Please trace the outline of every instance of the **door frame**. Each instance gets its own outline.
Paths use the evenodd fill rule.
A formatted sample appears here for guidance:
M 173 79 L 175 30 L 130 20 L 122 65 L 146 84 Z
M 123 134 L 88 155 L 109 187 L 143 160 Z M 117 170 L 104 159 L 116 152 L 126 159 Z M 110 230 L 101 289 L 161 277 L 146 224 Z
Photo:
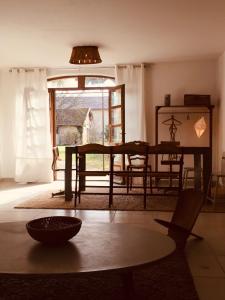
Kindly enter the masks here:
M 62 88 L 56 87 L 52 88 L 48 88 L 49 96 L 49 104 L 50 122 L 50 126 L 52 145 L 53 147 L 56 146 L 56 120 L 55 107 L 55 103 L 56 91 L 75 91 L 96 90 L 108 90 L 110 95 L 110 90 L 115 88 L 116 86 L 110 87 L 112 86 L 98 87 L 99 86 L 93 87 L 86 87 L 85 84 L 85 78 L 88 77 L 93 77 L 104 78 L 115 79 L 114 77 L 101 75 L 70 75 L 66 76 L 58 76 L 50 78 L 47 79 L 48 82 L 51 81 L 62 79 L 71 78 L 77 78 L 78 82 L 78 87 L 68 87 Z M 125 108 L 124 106 L 123 113 L 123 122 L 124 122 L 123 126 L 122 139 L 124 143 L 125 141 Z M 123 98 L 125 98 L 125 93 L 123 90 Z

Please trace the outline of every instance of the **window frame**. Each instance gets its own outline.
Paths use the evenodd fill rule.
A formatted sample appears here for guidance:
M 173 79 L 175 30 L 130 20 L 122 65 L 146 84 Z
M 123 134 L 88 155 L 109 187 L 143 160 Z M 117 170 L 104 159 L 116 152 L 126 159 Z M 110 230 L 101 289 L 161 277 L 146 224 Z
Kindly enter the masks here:
M 107 86 L 101 87 L 103 86 L 90 87 L 86 87 L 85 84 L 85 78 L 89 77 L 93 77 L 102 78 L 111 79 L 115 80 L 115 77 L 111 76 L 99 75 L 62 75 L 64 76 L 60 76 L 52 77 L 47 79 L 47 82 L 52 81 L 69 78 L 77 78 L 78 84 L 78 85 L 79 86 L 75 87 L 70 86 L 72 87 L 56 88 L 58 87 L 52 88 L 48 88 L 48 90 L 52 89 L 57 90 L 63 90 L 74 89 L 78 90 L 83 89 L 106 89 L 111 87 L 113 86 Z

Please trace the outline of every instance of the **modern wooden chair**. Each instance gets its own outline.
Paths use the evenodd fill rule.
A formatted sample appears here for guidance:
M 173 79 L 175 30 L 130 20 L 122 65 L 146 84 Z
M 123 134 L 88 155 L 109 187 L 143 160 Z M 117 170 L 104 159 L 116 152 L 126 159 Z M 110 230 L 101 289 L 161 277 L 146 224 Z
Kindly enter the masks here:
M 74 204 L 76 208 L 77 202 L 77 198 L 80 204 L 81 195 L 82 191 L 87 187 L 86 182 L 86 177 L 89 176 L 105 176 L 110 175 L 111 166 L 106 170 L 101 169 L 91 170 L 87 170 L 86 167 L 86 155 L 88 154 L 105 155 L 109 155 L 110 157 L 110 163 L 111 161 L 111 148 L 112 147 L 94 143 L 92 144 L 88 144 L 76 147 L 76 170 L 75 187 L 75 191 Z M 107 195 L 109 195 L 109 203 L 111 203 L 112 193 L 111 189 L 112 189 L 111 185 L 109 185 L 109 191 L 106 193 L 100 193 L 94 192 L 94 194 Z M 85 194 L 93 194 L 93 192 L 85 192 Z M 102 187 L 103 186 L 98 186 L 98 188 Z M 105 185 L 104 188 L 108 188 Z
M 203 239 L 202 237 L 192 232 L 193 227 L 204 203 L 205 198 L 203 194 L 199 191 L 192 189 L 187 189 L 180 192 L 176 207 L 170 222 L 159 219 L 155 219 L 155 221 L 164 226 L 168 228 L 168 235 L 176 241 L 177 247 L 182 248 L 185 246 L 186 241 L 190 235 L 196 237 L 194 238 Z

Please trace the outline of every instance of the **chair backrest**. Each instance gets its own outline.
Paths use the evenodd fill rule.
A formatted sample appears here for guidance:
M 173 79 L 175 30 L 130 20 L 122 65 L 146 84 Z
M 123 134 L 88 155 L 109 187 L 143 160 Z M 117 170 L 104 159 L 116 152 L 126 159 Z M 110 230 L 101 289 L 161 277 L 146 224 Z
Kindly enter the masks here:
M 76 153 L 79 154 L 110 154 L 111 152 L 111 146 L 107 146 L 100 144 L 94 143 L 90 143 L 92 144 L 87 144 L 79 146 L 76 147 Z
M 147 163 L 148 159 L 148 155 L 146 153 L 146 147 L 148 146 L 148 143 L 143 141 L 135 141 L 127 143 L 128 147 L 130 147 L 130 149 L 134 149 L 133 146 L 134 144 L 134 147 L 144 146 L 145 148 L 143 148 L 144 152 L 145 153 L 127 153 L 128 163 L 128 165 L 139 166 L 145 166 Z
M 128 142 L 123 144 L 117 145 L 112 147 L 112 153 L 115 154 L 138 154 L 143 155 L 147 153 L 148 149 L 148 144 L 144 142 L 138 142 L 134 141 L 136 142 Z
M 160 147 L 165 147 L 169 149 L 175 149 L 175 148 L 180 146 L 180 142 L 176 141 L 161 141 L 161 144 L 159 145 L 163 145 Z M 166 160 L 175 161 L 180 159 L 181 158 L 177 155 L 179 154 L 168 154 L 168 158 L 167 156 Z M 162 155 L 162 161 L 165 160 L 164 155 Z
M 76 170 L 79 170 L 79 168 L 83 168 L 85 167 L 87 172 L 88 168 L 86 164 L 86 166 L 80 165 L 81 162 L 80 159 L 87 154 L 106 155 L 104 154 L 109 155 L 110 159 L 109 157 L 110 162 L 109 167 L 110 169 L 111 161 L 111 146 L 107 146 L 100 144 L 95 143 L 92 143 L 83 145 L 80 146 L 76 146 Z M 103 169 L 105 168 L 103 167 L 102 167 Z M 98 168 L 97 165 L 96 167 Z
M 158 154 L 182 154 L 180 148 L 180 147 L 175 144 L 171 143 L 162 143 L 153 146 L 149 146 L 149 153 Z
M 183 167 L 183 157 L 182 148 L 179 147 L 176 142 L 165 142 L 167 143 L 163 143 L 153 146 L 149 146 L 148 149 L 149 154 L 153 154 L 155 155 L 162 154 L 162 157 L 161 163 L 167 165 L 165 164 L 169 164 L 170 161 L 173 164 L 177 164 L 179 167 L 180 176 L 182 177 Z M 163 156 L 165 155 L 167 156 L 166 160 Z
M 205 198 L 203 194 L 199 191 L 195 191 L 194 189 L 187 189 L 180 192 L 176 207 L 174 213 L 172 217 L 171 223 L 177 225 L 181 227 L 189 232 L 191 232 L 192 229 L 196 221 L 199 214 L 204 203 Z M 170 229 L 168 233 L 170 236 Z

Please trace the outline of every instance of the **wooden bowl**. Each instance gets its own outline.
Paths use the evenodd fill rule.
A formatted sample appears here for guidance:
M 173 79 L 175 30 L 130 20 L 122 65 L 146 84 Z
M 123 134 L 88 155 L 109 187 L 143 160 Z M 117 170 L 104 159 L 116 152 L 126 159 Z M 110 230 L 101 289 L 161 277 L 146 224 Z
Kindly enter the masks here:
M 52 216 L 50 217 L 41 218 L 32 220 L 26 224 L 26 227 L 28 232 L 32 238 L 42 243 L 49 244 L 60 244 L 64 243 L 76 235 L 79 231 L 83 222 L 79 218 L 64 216 Z

